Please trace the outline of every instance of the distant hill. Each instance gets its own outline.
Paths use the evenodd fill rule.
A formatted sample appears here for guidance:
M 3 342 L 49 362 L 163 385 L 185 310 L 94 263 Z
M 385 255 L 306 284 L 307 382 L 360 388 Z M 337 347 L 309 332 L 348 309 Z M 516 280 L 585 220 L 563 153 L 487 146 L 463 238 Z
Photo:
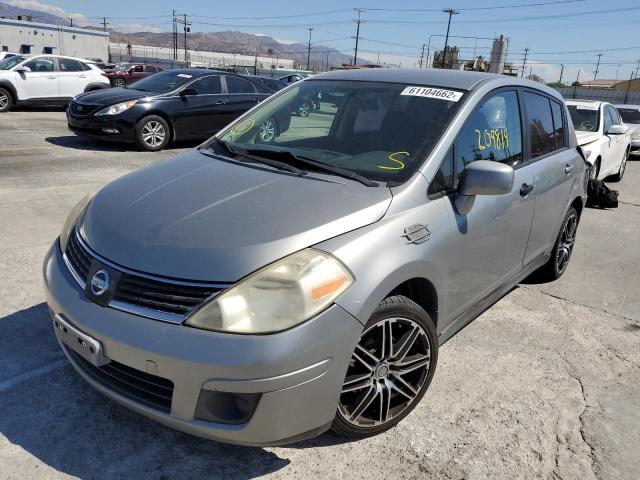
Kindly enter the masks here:
M 189 49 L 200 51 L 213 51 L 227 53 L 241 53 L 249 55 L 255 54 L 256 48 L 261 56 L 271 55 L 294 60 L 303 67 L 306 67 L 307 53 L 307 45 L 297 43 L 289 44 L 282 43 L 269 36 L 256 35 L 234 31 L 224 31 L 222 32 L 194 32 L 188 34 L 188 45 Z M 172 44 L 172 34 L 168 32 L 144 32 L 121 34 L 123 33 L 111 32 L 111 42 L 126 44 L 126 43 L 171 48 Z M 327 53 L 329 56 L 329 65 L 338 67 L 344 63 L 351 63 L 352 57 L 325 47 L 312 45 L 312 50 L 310 58 L 310 67 L 320 67 L 327 62 Z M 179 49 L 184 48 L 183 37 L 179 34 Z
M 298 43 L 288 44 L 282 43 L 269 36 L 255 35 L 234 31 L 222 32 L 197 32 L 189 33 L 188 40 L 189 49 L 204 51 L 214 51 L 228 53 L 241 53 L 251 55 L 255 54 L 256 48 L 261 56 L 271 55 L 294 60 L 302 67 L 306 67 L 307 53 L 307 45 Z M 111 30 L 110 37 L 112 42 L 125 44 L 129 43 L 143 45 L 172 48 L 172 34 L 168 32 L 154 33 L 155 32 L 122 33 Z M 52 24 L 70 26 L 69 21 L 51 14 L 35 10 L 15 7 L 0 1 L 0 17 L 14 18 L 20 15 L 31 16 L 33 21 Z M 325 47 L 312 45 L 312 52 L 310 58 L 310 66 L 318 68 L 327 63 L 327 53 L 330 66 L 338 66 L 352 61 L 352 57 Z M 179 34 L 179 48 L 183 48 L 183 37 Z

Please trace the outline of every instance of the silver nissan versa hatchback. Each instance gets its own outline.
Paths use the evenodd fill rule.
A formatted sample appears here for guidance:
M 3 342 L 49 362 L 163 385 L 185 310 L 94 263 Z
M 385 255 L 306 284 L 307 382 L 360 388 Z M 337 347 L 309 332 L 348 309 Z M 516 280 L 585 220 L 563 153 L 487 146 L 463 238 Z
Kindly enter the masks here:
M 556 91 L 539 84 L 511 77 L 459 71 L 382 69 L 330 72 L 295 83 L 252 109 L 197 149 L 121 177 L 75 207 L 43 262 L 46 293 L 58 341 L 75 370 L 98 391 L 129 408 L 174 428 L 224 442 L 253 445 L 284 444 L 320 434 L 330 428 L 342 435 L 362 437 L 388 430 L 410 413 L 424 395 L 436 369 L 439 347 L 533 271 L 547 280 L 562 276 L 569 262 L 585 197 L 585 166 L 564 102 Z M 312 98 L 320 105 L 307 116 L 295 115 L 298 105 Z M 285 112 L 292 117 L 286 130 L 273 121 Z M 261 130 L 274 129 L 266 142 Z

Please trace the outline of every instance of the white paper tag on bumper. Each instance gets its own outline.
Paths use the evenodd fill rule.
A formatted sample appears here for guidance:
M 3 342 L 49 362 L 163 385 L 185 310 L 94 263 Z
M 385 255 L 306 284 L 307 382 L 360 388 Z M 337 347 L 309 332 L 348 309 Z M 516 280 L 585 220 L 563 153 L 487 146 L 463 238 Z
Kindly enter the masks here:
M 400 93 L 403 95 L 417 96 L 427 98 L 432 98 L 457 102 L 462 97 L 463 93 L 449 90 L 434 88 L 415 86 L 408 86 Z

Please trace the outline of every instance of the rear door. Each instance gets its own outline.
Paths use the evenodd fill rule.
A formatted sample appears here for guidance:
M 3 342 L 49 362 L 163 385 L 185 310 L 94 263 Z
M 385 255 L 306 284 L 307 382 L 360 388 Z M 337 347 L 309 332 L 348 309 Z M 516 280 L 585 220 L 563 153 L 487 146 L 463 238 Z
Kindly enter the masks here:
M 72 98 L 84 92 L 85 87 L 89 81 L 89 74 L 85 69 L 81 62 L 73 59 L 65 58 L 57 58 L 59 74 L 60 96 Z
M 553 247 L 561 224 L 571 199 L 572 188 L 576 179 L 575 171 L 578 167 L 577 162 L 582 161 L 575 149 L 569 148 L 566 112 L 561 103 L 555 99 L 538 92 L 526 90 L 522 94 L 523 108 L 525 115 L 525 130 L 527 134 L 527 163 L 534 176 L 532 195 L 535 201 L 535 210 L 528 244 L 524 261 L 525 265 L 535 260 L 540 256 L 549 254 Z
M 452 225 L 447 248 L 442 251 L 437 260 L 444 270 L 442 277 L 448 280 L 448 294 L 444 300 L 447 316 L 459 320 L 446 327 L 456 329 L 466 312 L 481 300 L 502 286 L 521 271 L 534 211 L 533 196 L 521 193 L 523 186 L 533 184 L 533 173 L 531 167 L 523 163 L 523 134 L 517 89 L 505 89 L 488 94 L 466 121 L 452 147 L 449 160 L 445 160 L 429 187 L 429 197 L 442 203 L 449 213 Z M 459 214 L 454 204 L 456 183 L 465 166 L 475 160 L 490 160 L 508 164 L 514 168 L 514 184 L 510 193 L 503 195 L 479 195 L 468 214 Z
M 32 100 L 50 98 L 57 98 L 60 96 L 59 89 L 59 79 L 54 59 L 51 57 L 36 57 L 21 65 L 27 67 L 32 71 L 26 72 L 16 72 L 16 88 L 19 100 Z
M 178 102 L 174 113 L 176 133 L 176 137 L 180 139 L 189 138 L 208 138 L 228 123 L 228 115 L 226 111 L 226 96 L 223 92 L 222 83 L 220 74 L 200 78 L 190 84 L 187 88 L 195 90 L 195 95 L 178 96 L 177 100 L 171 100 Z
M 269 96 L 266 94 L 259 93 L 253 83 L 243 78 L 229 75 L 225 75 L 224 78 L 226 83 L 227 103 L 225 110 L 228 116 L 228 123 L 250 109 L 260 101 Z

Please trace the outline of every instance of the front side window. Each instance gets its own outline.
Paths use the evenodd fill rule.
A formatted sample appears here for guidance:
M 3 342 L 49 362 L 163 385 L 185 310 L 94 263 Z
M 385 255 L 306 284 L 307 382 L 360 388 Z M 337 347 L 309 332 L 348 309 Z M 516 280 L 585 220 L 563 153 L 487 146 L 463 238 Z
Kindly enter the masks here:
M 571 118 L 572 122 L 576 131 L 596 132 L 598 128 L 600 119 L 599 114 L 599 110 L 597 106 L 589 105 L 567 105 Z
M 247 93 L 255 93 L 255 89 L 252 83 L 248 81 L 238 77 L 226 76 L 226 80 L 228 93 L 232 94 Z
M 442 88 L 419 87 L 405 84 L 330 80 L 312 80 L 299 83 L 266 101 L 249 115 L 231 125 L 220 138 L 230 146 L 249 151 L 253 154 L 268 155 L 289 161 L 295 155 L 357 173 L 371 180 L 390 182 L 403 182 L 421 165 L 443 133 L 461 103 L 464 93 Z M 271 120 L 276 123 L 275 133 L 266 140 L 260 133 Z M 218 144 L 212 141 L 209 147 L 217 151 Z M 229 154 L 220 149 L 219 154 Z
M 521 120 L 517 94 L 515 91 L 505 91 L 491 96 L 481 101 L 479 105 L 466 121 L 431 184 L 428 193 L 433 194 L 444 190 L 455 189 L 458 178 L 466 165 L 477 160 L 487 160 L 500 162 L 515 166 L 522 162 L 522 141 Z
M 200 79 L 192 84 L 189 88 L 193 88 L 196 91 L 198 95 L 221 94 L 222 90 L 221 81 L 219 76 L 213 76 Z
M 24 66 L 29 68 L 33 72 L 54 72 L 54 63 L 53 59 L 49 58 L 36 58 L 25 63 Z
M 81 63 L 81 62 L 75 60 L 64 58 L 59 58 L 58 61 L 60 71 L 65 72 L 72 72 L 85 71 Z
M 524 92 L 523 97 L 526 114 L 526 128 L 528 129 L 530 140 L 530 151 L 532 159 L 533 158 L 555 151 L 555 135 L 550 100 L 545 96 L 529 92 Z
M 635 124 L 640 124 L 640 109 L 630 108 L 618 108 L 618 111 L 621 115 L 622 119 L 624 123 Z

